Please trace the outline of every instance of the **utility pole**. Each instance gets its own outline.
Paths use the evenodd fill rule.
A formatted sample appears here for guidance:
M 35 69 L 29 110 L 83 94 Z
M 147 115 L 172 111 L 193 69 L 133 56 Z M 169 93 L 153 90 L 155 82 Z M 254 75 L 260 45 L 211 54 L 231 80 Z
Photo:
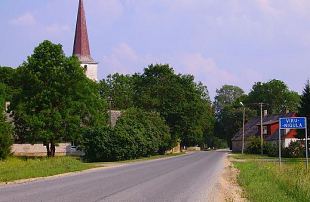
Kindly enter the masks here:
M 261 132 L 260 130 L 261 135 L 260 133 L 261 137 L 261 155 L 263 155 L 263 104 L 265 103 L 259 103 L 260 107 L 261 115 L 260 126 Z

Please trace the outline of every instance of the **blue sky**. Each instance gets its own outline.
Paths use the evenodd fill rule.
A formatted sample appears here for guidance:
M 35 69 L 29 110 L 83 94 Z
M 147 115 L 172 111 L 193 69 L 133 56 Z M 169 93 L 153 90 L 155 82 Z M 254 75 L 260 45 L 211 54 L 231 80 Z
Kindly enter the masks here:
M 84 0 L 92 57 L 100 63 L 99 70 L 99 78 L 103 78 L 107 75 L 115 72 L 124 73 L 142 72 L 145 67 L 152 63 L 169 63 L 177 73 L 193 74 L 197 81 L 201 81 L 208 86 L 211 98 L 215 96 L 215 90 L 225 84 L 239 85 L 248 93 L 255 81 L 267 81 L 271 79 L 279 79 L 285 81 L 291 89 L 301 93 L 305 83 L 310 77 L 310 0 L 305 0 Z M 78 0 L 0 0 L 0 22 L 1 26 L 0 49 L 0 65 L 4 65 L 18 67 L 32 52 L 34 47 L 45 39 L 62 44 L 66 54 L 71 56 L 73 42 Z

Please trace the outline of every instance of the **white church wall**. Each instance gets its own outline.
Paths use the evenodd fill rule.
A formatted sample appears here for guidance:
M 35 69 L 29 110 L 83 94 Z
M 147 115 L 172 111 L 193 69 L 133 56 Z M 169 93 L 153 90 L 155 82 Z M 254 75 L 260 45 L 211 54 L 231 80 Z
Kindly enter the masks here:
M 98 74 L 98 64 L 82 64 L 81 66 L 85 69 L 86 67 L 86 76 L 91 79 L 95 81 L 98 81 L 97 72 Z

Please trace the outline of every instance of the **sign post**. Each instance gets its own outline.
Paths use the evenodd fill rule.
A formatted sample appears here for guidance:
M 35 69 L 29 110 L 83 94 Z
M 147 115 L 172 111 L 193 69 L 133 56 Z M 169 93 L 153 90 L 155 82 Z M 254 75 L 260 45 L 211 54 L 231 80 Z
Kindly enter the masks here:
M 305 117 L 289 117 L 285 118 L 280 118 L 279 121 L 279 162 L 281 166 L 281 129 L 305 129 L 305 140 L 306 158 L 306 167 L 308 171 L 308 163 L 309 165 L 308 156 L 308 143 L 307 124 L 307 118 Z

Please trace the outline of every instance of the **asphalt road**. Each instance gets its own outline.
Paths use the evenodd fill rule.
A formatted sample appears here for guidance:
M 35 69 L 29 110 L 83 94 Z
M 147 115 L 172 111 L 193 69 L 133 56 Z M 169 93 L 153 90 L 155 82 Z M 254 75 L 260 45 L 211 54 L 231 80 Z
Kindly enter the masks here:
M 224 167 L 224 159 L 227 154 L 224 152 L 199 152 L 167 159 L 135 163 L 119 167 L 102 169 L 61 177 L 34 181 L 29 183 L 0 186 L 0 202 L 8 202 L 12 201 L 21 202 L 33 202 L 42 201 L 47 202 L 72 201 L 76 202 L 115 201 L 137 202 L 144 201 L 149 202 L 158 201 L 163 202 L 184 201 L 216 201 L 216 189 L 219 177 Z

